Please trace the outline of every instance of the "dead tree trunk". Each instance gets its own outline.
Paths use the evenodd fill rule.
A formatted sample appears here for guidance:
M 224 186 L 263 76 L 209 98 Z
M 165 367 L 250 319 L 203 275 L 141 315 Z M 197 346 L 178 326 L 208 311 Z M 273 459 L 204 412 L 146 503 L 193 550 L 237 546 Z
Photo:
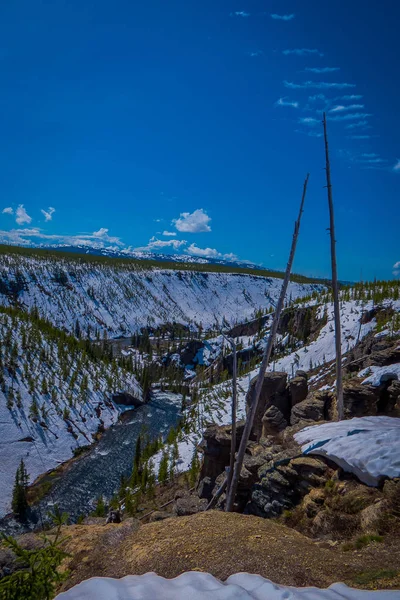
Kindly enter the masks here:
M 231 425 L 231 440 L 230 463 L 227 479 L 227 489 L 229 490 L 231 484 L 234 466 L 236 449 L 236 422 L 237 400 L 237 355 L 236 344 L 234 340 L 222 334 L 222 335 L 228 342 L 231 346 L 233 355 L 233 366 L 232 389 Z
M 332 286 L 333 290 L 334 315 L 335 325 L 336 370 L 336 385 L 337 405 L 338 419 L 342 420 L 344 416 L 343 389 L 342 374 L 341 332 L 340 310 L 338 284 L 336 254 L 336 242 L 335 235 L 334 212 L 332 196 L 332 191 L 330 167 L 328 142 L 327 131 L 326 114 L 324 113 L 323 125 L 324 127 L 325 151 L 326 157 L 326 172 L 328 199 L 330 218 L 330 227 L 329 227 L 331 243 Z
M 269 337 L 264 353 L 251 403 L 250 409 L 247 415 L 246 421 L 233 472 L 232 481 L 227 495 L 226 510 L 228 512 L 232 511 L 237 489 L 238 482 L 242 467 L 246 448 L 253 424 L 263 383 L 265 374 L 270 358 L 271 353 L 275 340 L 280 317 L 283 307 L 292 267 L 299 233 L 301 219 L 309 177 L 308 173 L 303 186 L 303 191 L 298 218 L 295 224 L 291 249 L 289 257 L 279 299 L 276 308 Z

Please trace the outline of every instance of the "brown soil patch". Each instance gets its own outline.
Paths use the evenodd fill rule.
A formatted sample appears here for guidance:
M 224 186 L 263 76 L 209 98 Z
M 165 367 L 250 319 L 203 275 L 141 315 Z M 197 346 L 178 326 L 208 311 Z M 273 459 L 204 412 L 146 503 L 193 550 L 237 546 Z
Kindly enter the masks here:
M 120 578 L 130 574 L 143 574 L 152 570 L 162 577 L 173 578 L 186 571 L 197 570 L 208 572 L 223 580 L 237 572 L 256 573 L 283 585 L 326 587 L 337 581 L 343 581 L 350 585 L 356 585 L 357 576 L 382 569 L 392 572 L 391 576 L 365 583 L 364 587 L 383 588 L 400 588 L 400 546 L 397 539 L 389 540 L 382 544 L 375 543 L 359 551 L 343 552 L 339 546 L 317 543 L 301 534 L 274 521 L 233 513 L 227 514 L 216 510 L 187 517 L 171 518 L 139 527 L 137 521 L 129 520 L 119 525 L 77 525 L 66 528 L 64 533 L 69 538 L 65 544 L 67 550 L 72 556 L 65 566 L 70 569 L 71 575 L 63 589 L 69 588 L 87 578 L 96 576 Z

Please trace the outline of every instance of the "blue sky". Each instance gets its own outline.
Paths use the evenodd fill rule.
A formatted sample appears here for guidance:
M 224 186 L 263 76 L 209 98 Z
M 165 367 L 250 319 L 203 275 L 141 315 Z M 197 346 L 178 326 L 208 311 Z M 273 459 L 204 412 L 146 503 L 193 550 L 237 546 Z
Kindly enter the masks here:
M 400 155 L 400 122 L 398 112 L 400 43 L 398 33 L 400 4 L 390 0 L 368 3 L 359 1 L 219 0 L 90 1 L 86 0 L 5 0 L 0 7 L 1 112 L 0 239 L 7 242 L 44 244 L 77 243 L 223 257 L 235 256 L 281 270 L 285 267 L 305 174 L 311 174 L 295 268 L 296 272 L 327 277 L 330 271 L 328 224 L 321 111 L 327 110 L 337 231 L 339 276 L 343 279 L 389 277 L 400 269 L 399 225 Z

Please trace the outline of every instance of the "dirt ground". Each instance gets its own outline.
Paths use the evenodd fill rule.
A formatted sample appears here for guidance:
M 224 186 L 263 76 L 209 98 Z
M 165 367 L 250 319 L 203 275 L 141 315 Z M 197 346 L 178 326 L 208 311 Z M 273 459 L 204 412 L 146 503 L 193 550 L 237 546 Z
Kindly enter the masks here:
M 96 576 L 120 578 L 132 574 L 142 574 L 152 571 L 163 577 L 172 578 L 186 571 L 194 570 L 208 572 L 222 580 L 237 572 L 257 573 L 277 583 L 286 585 L 327 587 L 334 582 L 341 581 L 353 586 L 374 589 L 400 589 L 400 548 L 399 539 L 386 536 L 382 544 L 375 542 L 360 550 L 344 551 L 339 544 L 333 546 L 328 542 L 317 542 L 277 522 L 243 514 L 209 511 L 186 517 L 168 519 L 139 526 L 138 520 L 130 519 L 119 525 L 76 525 L 65 528 L 64 534 L 68 537 L 64 547 L 73 556 L 63 565 L 70 570 L 70 575 L 62 590 L 67 589 L 87 578 Z

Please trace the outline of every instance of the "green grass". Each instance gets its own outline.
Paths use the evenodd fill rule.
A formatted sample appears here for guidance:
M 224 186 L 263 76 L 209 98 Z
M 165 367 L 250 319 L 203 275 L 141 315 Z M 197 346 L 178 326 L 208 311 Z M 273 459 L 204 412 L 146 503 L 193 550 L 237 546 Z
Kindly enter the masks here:
M 13 246 L 0 244 L 0 255 L 11 255 L 31 258 L 60 260 L 62 259 L 83 264 L 119 266 L 131 266 L 137 270 L 160 269 L 167 269 L 179 271 L 191 271 L 209 273 L 227 273 L 253 275 L 263 277 L 271 277 L 283 279 L 284 275 L 283 272 L 266 269 L 249 268 L 215 264 L 188 263 L 184 263 L 150 260 L 142 260 L 131 258 L 117 258 L 102 256 L 60 251 L 51 249 L 44 249 L 28 247 Z M 328 280 L 312 278 L 297 274 L 291 274 L 291 280 L 300 283 L 313 283 L 331 285 Z
M 370 571 L 366 571 L 359 574 L 353 580 L 356 585 L 365 586 L 376 582 L 383 579 L 393 579 L 398 575 L 398 571 L 391 569 L 375 569 Z

